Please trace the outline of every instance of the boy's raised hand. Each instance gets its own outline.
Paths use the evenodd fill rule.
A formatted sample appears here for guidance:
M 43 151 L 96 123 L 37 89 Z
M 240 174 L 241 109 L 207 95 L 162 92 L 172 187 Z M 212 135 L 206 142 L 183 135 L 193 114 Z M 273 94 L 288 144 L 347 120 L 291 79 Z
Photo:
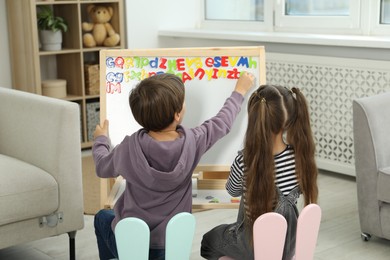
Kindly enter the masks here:
M 240 77 L 237 82 L 235 87 L 235 91 L 243 95 L 244 96 L 250 89 L 254 84 L 255 78 L 253 74 L 246 72 L 242 72 L 244 73 L 241 73 Z
M 107 119 L 103 122 L 103 126 L 97 125 L 96 127 L 93 135 L 94 139 L 99 136 L 103 135 L 108 137 L 108 131 L 109 121 Z

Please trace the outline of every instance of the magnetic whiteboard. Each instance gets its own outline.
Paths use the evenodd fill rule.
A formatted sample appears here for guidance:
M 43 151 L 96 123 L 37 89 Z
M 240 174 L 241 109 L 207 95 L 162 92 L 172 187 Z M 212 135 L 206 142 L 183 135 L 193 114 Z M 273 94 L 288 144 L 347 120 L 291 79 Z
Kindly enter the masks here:
M 100 109 L 101 121 L 107 118 L 109 122 L 109 134 L 113 146 L 119 144 L 126 135 L 130 135 L 141 128 L 132 116 L 128 101 L 129 91 L 141 80 L 157 73 L 172 73 L 181 77 L 185 85 L 185 95 L 186 111 L 182 125 L 186 127 L 192 127 L 200 125 L 204 121 L 217 114 L 226 99 L 232 92 L 241 72 L 247 71 L 255 75 L 256 79 L 255 86 L 252 91 L 265 82 L 265 49 L 261 47 L 232 47 L 210 48 L 193 48 L 122 50 L 117 49 L 100 51 L 100 80 L 101 84 L 100 93 Z M 247 121 L 246 114 L 247 99 L 251 93 L 248 93 L 240 112 L 229 134 L 217 142 L 201 159 L 200 165 L 226 166 L 231 164 L 238 150 L 242 148 L 242 144 L 245 134 Z

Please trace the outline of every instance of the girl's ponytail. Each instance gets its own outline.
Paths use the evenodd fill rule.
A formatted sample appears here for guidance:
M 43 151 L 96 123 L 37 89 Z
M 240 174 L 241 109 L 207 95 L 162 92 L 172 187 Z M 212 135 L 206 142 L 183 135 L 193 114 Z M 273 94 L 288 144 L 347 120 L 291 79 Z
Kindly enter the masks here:
M 315 160 L 315 145 L 313 135 L 311 130 L 308 106 L 305 98 L 298 88 L 292 88 L 292 95 L 295 96 L 295 104 L 296 112 L 295 119 L 290 126 L 287 133 L 287 139 L 288 143 L 292 144 L 295 150 L 296 170 L 297 175 L 302 192 L 304 196 L 304 201 L 305 205 L 312 203 L 317 203 L 318 194 L 317 177 L 318 172 Z
M 261 86 L 251 97 L 248 102 L 248 125 L 245 138 L 243 155 L 245 168 L 245 181 L 244 200 L 246 208 L 246 223 L 248 230 L 252 229 L 253 224 L 257 217 L 264 213 L 272 211 L 276 200 L 275 179 L 275 168 L 273 152 L 273 129 L 281 129 L 283 122 L 275 124 L 274 115 L 281 115 L 284 112 L 280 109 L 281 97 L 275 89 L 269 86 Z

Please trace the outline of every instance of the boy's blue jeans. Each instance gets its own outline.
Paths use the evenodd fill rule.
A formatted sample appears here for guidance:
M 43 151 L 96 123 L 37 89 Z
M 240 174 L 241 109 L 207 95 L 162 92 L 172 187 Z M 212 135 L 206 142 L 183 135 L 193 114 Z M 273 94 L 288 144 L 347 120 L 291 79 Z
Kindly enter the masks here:
M 112 231 L 111 224 L 115 216 L 114 211 L 109 209 L 102 209 L 95 215 L 94 222 L 95 231 L 99 252 L 99 256 L 100 260 L 108 260 L 114 258 L 118 258 L 118 256 L 114 232 Z M 165 260 L 165 249 L 149 249 L 149 260 Z
M 112 232 L 111 224 L 115 216 L 114 211 L 112 210 L 103 209 L 98 212 L 95 216 L 94 221 L 95 232 L 99 251 L 99 256 L 101 260 L 106 260 L 114 258 L 118 258 L 115 237 L 113 230 Z

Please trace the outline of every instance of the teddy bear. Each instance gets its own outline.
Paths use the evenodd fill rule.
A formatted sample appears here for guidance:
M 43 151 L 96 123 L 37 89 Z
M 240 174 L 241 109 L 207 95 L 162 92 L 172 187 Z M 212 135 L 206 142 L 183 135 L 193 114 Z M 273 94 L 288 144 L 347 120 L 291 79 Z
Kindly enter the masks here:
M 114 28 L 112 26 L 109 22 L 113 15 L 114 11 L 111 6 L 97 5 L 91 4 L 87 6 L 87 11 L 92 23 L 86 22 L 82 22 L 82 27 L 83 31 L 88 32 L 83 35 L 83 43 L 85 47 L 92 47 L 101 46 L 112 47 L 118 45 L 120 38 L 119 34 L 115 32 Z

